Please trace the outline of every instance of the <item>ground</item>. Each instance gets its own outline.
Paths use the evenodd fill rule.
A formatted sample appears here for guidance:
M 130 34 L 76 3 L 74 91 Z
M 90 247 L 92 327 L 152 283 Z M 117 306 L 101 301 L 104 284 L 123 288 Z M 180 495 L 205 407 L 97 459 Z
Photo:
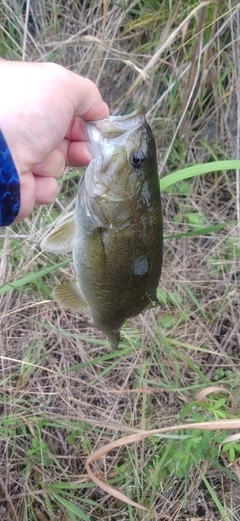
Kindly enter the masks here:
M 71 206 L 82 170 L 67 171 L 62 183 L 59 197 L 52 206 L 39 208 L 24 222 L 1 231 L 0 280 L 1 419 L 0 520 L 66 521 L 103 519 L 109 521 L 132 520 L 181 521 L 238 521 L 240 516 L 239 483 L 240 476 L 239 411 L 239 215 L 239 196 L 238 173 L 232 170 L 200 175 L 173 185 L 162 193 L 164 224 L 164 260 L 158 295 L 161 305 L 125 323 L 118 351 L 112 351 L 104 335 L 81 324 L 90 315 L 60 308 L 52 299 L 52 288 L 73 274 L 71 255 L 61 256 L 39 253 L 38 243 L 47 226 Z M 202 6 L 197 2 L 141 2 L 79 1 L 21 4 L 12 0 L 0 6 L 0 50 L 3 57 L 55 61 L 96 81 L 113 114 L 127 113 L 142 103 L 147 107 L 149 120 L 156 139 L 160 176 L 203 162 L 237 158 L 239 154 L 239 3 L 220 2 Z M 95 484 L 86 471 L 86 460 L 100 447 L 135 433 L 136 440 L 108 450 L 90 466 L 96 477 L 145 507 L 147 512 L 128 505 Z M 152 435 L 139 442 L 139 432 L 197 422 L 208 422 L 219 421 L 214 430 L 181 429 Z M 24 23 L 28 12 L 28 33 Z M 237 419 L 235 428 L 228 422 Z

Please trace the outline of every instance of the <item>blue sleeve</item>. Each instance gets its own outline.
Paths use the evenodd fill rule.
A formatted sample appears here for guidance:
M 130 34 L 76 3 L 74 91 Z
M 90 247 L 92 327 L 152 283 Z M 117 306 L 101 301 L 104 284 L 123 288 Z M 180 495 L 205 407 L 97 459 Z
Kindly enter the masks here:
M 15 166 L 12 156 L 5 139 L 0 129 L 0 226 L 6 226 L 12 223 L 18 215 L 20 207 L 20 183 L 18 173 Z

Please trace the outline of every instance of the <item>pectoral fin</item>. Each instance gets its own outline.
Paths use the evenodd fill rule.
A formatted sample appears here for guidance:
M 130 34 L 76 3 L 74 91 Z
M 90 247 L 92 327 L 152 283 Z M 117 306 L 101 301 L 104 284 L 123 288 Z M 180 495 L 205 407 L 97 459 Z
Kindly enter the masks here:
M 55 228 L 41 241 L 40 245 L 40 249 L 43 251 L 63 254 L 72 251 L 72 245 L 75 233 L 74 214 L 73 211 L 59 220 Z
M 77 283 L 77 279 L 70 279 L 70 280 L 60 285 L 55 288 L 53 293 L 53 297 L 61 306 L 69 308 L 75 310 L 81 310 L 87 307 L 87 305 L 82 295 Z

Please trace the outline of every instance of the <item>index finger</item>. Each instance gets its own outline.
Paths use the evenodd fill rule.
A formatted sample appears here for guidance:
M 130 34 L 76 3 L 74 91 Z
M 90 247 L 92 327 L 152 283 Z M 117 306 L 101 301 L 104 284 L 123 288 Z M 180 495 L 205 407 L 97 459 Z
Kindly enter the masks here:
M 90 80 L 74 73 L 70 73 L 74 75 L 73 87 L 72 98 L 74 109 L 74 116 L 79 116 L 86 120 L 97 120 L 106 118 L 109 114 L 109 109 L 107 105 L 103 100 L 99 90 L 95 84 Z

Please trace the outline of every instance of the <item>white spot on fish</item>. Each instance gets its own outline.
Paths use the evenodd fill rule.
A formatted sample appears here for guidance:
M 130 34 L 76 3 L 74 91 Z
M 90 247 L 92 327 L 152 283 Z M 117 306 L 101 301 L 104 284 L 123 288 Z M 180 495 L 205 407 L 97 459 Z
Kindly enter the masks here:
M 135 275 L 144 275 L 148 270 L 148 260 L 144 257 L 143 256 L 139 258 L 134 262 L 133 270 Z

